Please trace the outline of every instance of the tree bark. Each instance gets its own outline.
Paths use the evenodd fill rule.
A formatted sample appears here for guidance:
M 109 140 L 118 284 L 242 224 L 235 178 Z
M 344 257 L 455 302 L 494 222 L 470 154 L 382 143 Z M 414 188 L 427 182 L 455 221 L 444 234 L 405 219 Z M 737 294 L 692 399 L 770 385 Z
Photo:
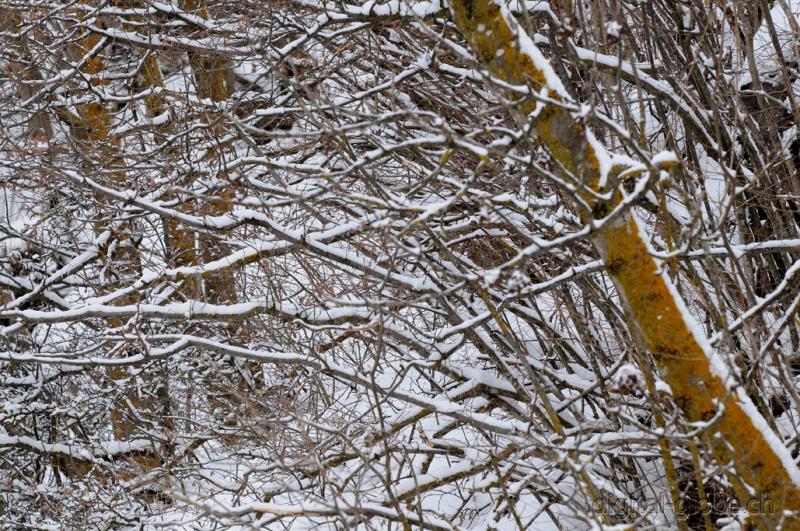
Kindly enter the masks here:
M 91 166 L 96 165 L 99 170 L 108 173 L 109 185 L 116 189 L 126 189 L 130 187 L 129 178 L 126 172 L 120 169 L 108 169 L 113 165 L 121 165 L 120 139 L 111 134 L 112 110 L 103 100 L 77 105 L 77 116 L 71 117 L 71 134 L 87 154 L 87 159 L 91 161 L 86 171 L 96 171 Z M 111 379 L 133 387 L 116 399 L 110 410 L 110 419 L 115 440 L 128 441 L 134 438 L 141 428 L 134 417 L 141 417 L 144 410 L 159 411 L 157 401 L 141 393 L 139 387 L 148 384 L 139 377 L 132 376 L 127 367 L 111 367 L 107 373 Z M 110 257 L 113 279 L 102 288 L 109 293 L 141 274 L 141 256 L 133 237 L 133 226 L 127 222 L 116 226 L 111 243 L 115 248 Z M 67 51 L 71 60 L 79 62 L 87 58 L 81 71 L 88 78 L 91 86 L 102 88 L 109 84 L 99 76 L 105 68 L 105 61 L 100 50 L 95 49 L 102 44 L 103 36 L 88 31 Z M 131 456 L 131 463 L 144 470 L 151 470 L 161 465 L 154 446 L 152 451 L 137 452 Z M 124 305 L 137 303 L 140 295 L 132 293 L 117 299 L 116 304 Z M 111 227 L 112 220 L 99 218 L 95 224 L 95 231 L 99 234 Z M 125 325 L 125 319 L 113 318 L 107 321 L 112 328 L 119 328 Z M 148 111 L 155 111 L 157 104 L 152 98 L 147 101 Z M 102 204 L 108 200 L 99 194 L 96 199 Z M 139 471 L 131 470 L 124 473 L 132 476 Z M 146 62 L 146 68 L 153 68 L 154 62 Z M 155 75 L 149 69 L 146 76 Z
M 226 101 L 234 91 L 233 72 L 230 60 L 222 55 L 204 55 L 197 52 L 190 52 L 189 57 L 198 97 L 219 102 Z M 174 264 L 178 266 L 196 265 L 200 260 L 213 261 L 227 254 L 228 247 L 213 237 L 202 234 L 196 236 L 195 232 L 184 227 L 178 222 L 170 220 L 168 226 L 170 243 L 175 252 Z M 191 298 L 204 298 L 207 302 L 222 303 L 237 301 L 234 286 L 234 277 L 231 269 L 223 269 L 205 278 L 201 286 L 196 284 L 190 286 L 187 295 Z M 201 216 L 219 216 L 230 212 L 231 206 L 226 200 L 231 198 L 230 190 L 227 185 L 218 195 L 224 200 L 206 200 L 199 208 Z M 183 0 L 181 5 L 184 10 L 208 19 L 209 15 L 205 0 Z M 221 180 L 226 180 L 227 176 L 222 171 L 219 176 Z M 208 155 L 209 160 L 217 155 L 213 150 Z M 189 204 L 181 206 L 184 210 Z

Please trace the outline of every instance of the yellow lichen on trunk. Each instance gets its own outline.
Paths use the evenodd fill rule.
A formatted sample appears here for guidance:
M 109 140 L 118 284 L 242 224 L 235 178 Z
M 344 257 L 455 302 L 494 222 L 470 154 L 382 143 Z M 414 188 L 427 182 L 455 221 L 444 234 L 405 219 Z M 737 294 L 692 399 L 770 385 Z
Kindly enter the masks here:
M 189 58 L 195 81 L 197 93 L 200 98 L 209 98 L 217 102 L 225 101 L 234 93 L 234 78 L 231 62 L 226 56 L 218 54 L 203 54 L 196 52 L 190 52 Z M 206 0 L 182 0 L 181 5 L 182 9 L 206 19 L 210 18 Z
M 232 64 L 229 58 L 220 54 L 204 54 L 190 52 L 190 63 L 198 96 L 202 99 L 210 99 L 216 102 L 226 102 L 234 92 L 234 73 Z M 195 234 L 181 225 L 170 222 L 170 238 L 182 258 L 180 265 L 195 265 L 201 257 L 205 263 L 216 260 L 230 252 L 228 246 L 214 237 L 201 234 L 198 239 L 199 249 L 195 242 Z M 217 303 L 228 303 L 237 302 L 233 272 L 229 267 L 204 277 L 202 293 L 207 301 Z M 232 209 L 230 201 L 233 197 L 232 190 L 228 184 L 216 194 L 222 199 L 207 199 L 198 210 L 202 216 L 214 217 L 229 213 Z M 206 0 L 184 0 L 180 3 L 183 9 L 207 19 L 209 15 Z M 211 149 L 207 155 L 209 159 L 220 156 L 216 149 Z M 223 170 L 217 175 L 220 180 L 227 181 L 227 173 Z M 216 126 L 209 125 L 213 133 L 221 135 L 222 131 Z
M 229 100 L 235 89 L 235 74 L 232 61 L 228 56 L 218 53 L 190 51 L 188 56 L 198 99 L 221 103 Z M 169 236 L 176 265 L 187 266 L 216 261 L 230 253 L 230 247 L 219 234 L 196 233 L 179 223 L 171 220 L 168 224 Z M 233 267 L 228 267 L 211 272 L 189 282 L 183 292 L 189 298 L 203 299 L 208 302 L 219 304 L 229 304 L 238 302 Z M 223 163 L 216 176 L 221 184 L 217 190 L 209 189 L 206 197 L 197 202 L 188 200 L 179 204 L 177 209 L 205 217 L 221 216 L 232 212 L 233 189 Z M 209 403 L 211 410 L 224 410 L 225 403 L 220 397 L 234 401 L 241 401 L 250 394 L 245 379 L 241 379 L 238 386 L 222 379 L 214 378 L 207 383 L 210 390 Z M 205 19 L 212 18 L 205 0 L 183 0 L 179 3 L 184 10 Z M 210 111 L 206 119 L 209 136 L 224 137 L 226 132 L 213 115 L 215 105 L 208 105 Z M 236 333 L 240 339 L 246 337 L 247 331 L 241 321 L 233 320 L 225 326 L 228 333 Z M 223 145 L 219 144 L 207 152 L 206 160 L 223 160 Z M 254 378 L 260 370 L 259 364 L 245 365 Z M 184 185 L 191 190 L 193 175 L 187 175 Z M 221 437 L 222 443 L 232 443 L 236 438 Z
M 729 474 L 743 507 L 753 514 L 752 523 L 766 529 L 800 529 L 800 520 L 795 514 L 800 508 L 800 487 L 795 480 L 800 474 L 777 436 L 771 434 L 748 398 L 734 388 L 734 382 L 725 382 L 712 370 L 711 352 L 694 333 L 691 319 L 658 267 L 632 213 L 626 212 L 600 230 L 593 241 L 618 289 L 636 334 L 640 336 L 653 356 L 665 381 L 670 385 L 676 403 L 691 422 L 713 421 L 702 434 L 701 442 L 710 449 L 720 465 L 735 469 Z M 515 21 L 492 0 L 450 0 L 455 24 L 493 75 L 508 83 L 528 86 L 533 91 L 556 101 L 563 101 L 564 97 L 552 84 L 553 73 L 541 70 L 550 67 L 537 62 L 520 43 L 523 36 Z M 534 129 L 539 141 L 546 146 L 563 169 L 589 188 L 596 190 L 601 181 L 600 166 L 584 124 L 556 105 L 542 105 L 532 101 L 518 107 L 524 117 L 536 110 Z M 614 205 L 601 205 L 592 193 L 583 193 L 581 199 L 600 217 Z M 581 215 L 590 222 L 591 213 L 583 211 Z
M 151 88 L 163 88 L 164 85 L 160 67 L 159 67 L 156 55 L 150 55 L 145 58 L 142 68 L 142 74 L 146 87 Z M 152 118 L 161 114 L 164 110 L 164 100 L 160 93 L 148 95 L 146 101 L 146 106 L 148 111 L 148 115 Z
M 635 218 L 626 216 L 602 229 L 595 243 L 603 257 L 607 270 L 614 280 L 626 303 L 628 312 L 671 389 L 674 400 L 689 420 L 696 422 L 713 421 L 701 438 L 704 445 L 711 450 L 720 464 L 732 464 L 737 473 L 728 475 L 742 505 L 754 512 L 759 524 L 766 529 L 777 528 L 783 510 L 796 511 L 800 508 L 800 491 L 788 472 L 787 468 L 746 410 L 738 391 L 727 388 L 712 368 L 704 348 L 687 325 L 686 318 L 667 282 L 659 272 L 646 243 L 641 236 Z M 800 521 L 794 516 L 783 522 L 783 529 L 800 529 Z
M 112 165 L 123 166 L 120 148 L 120 140 L 111 133 L 112 111 L 110 105 L 100 100 L 78 105 L 71 133 L 104 175 L 108 185 L 116 189 L 126 189 L 130 187 L 129 178 L 126 172 L 120 169 L 112 169 Z M 143 396 L 137 387 L 117 398 L 109 414 L 115 440 L 129 441 L 137 435 L 140 429 L 136 419 L 144 409 L 153 408 L 153 402 Z M 101 45 L 103 36 L 87 30 L 69 51 L 72 60 L 83 63 L 81 73 L 89 79 L 90 86 L 101 90 L 108 86 L 108 81 L 101 77 L 106 66 L 101 50 L 95 49 Z M 138 276 L 141 265 L 140 254 L 131 237 L 132 229 L 130 223 L 121 223 L 114 230 L 114 239 L 118 242 L 111 258 L 122 279 Z M 130 454 L 129 459 L 139 470 L 134 469 L 123 471 L 122 476 L 133 477 L 141 470 L 152 470 L 161 464 L 159 458 L 152 452 L 143 451 Z M 108 368 L 107 376 L 114 381 L 132 383 L 136 381 L 125 366 Z M 160 76 L 155 58 L 151 57 L 145 62 L 146 76 Z M 113 219 L 101 218 L 95 224 L 95 232 L 99 234 L 111 227 Z M 139 300 L 137 294 L 133 293 L 119 298 L 114 302 L 119 305 L 134 304 Z M 114 329 L 126 326 L 125 320 L 111 317 L 106 323 Z M 107 292 L 120 287 L 120 283 L 114 282 L 105 288 Z M 102 204 L 108 200 L 103 196 L 98 194 L 97 201 Z M 147 100 L 149 110 L 152 100 Z
M 211 57 L 202 56 L 195 54 L 191 54 L 190 58 L 190 62 L 195 79 L 197 93 L 200 98 L 209 98 L 217 102 L 226 101 L 233 92 L 233 71 L 229 60 L 223 56 L 218 55 Z
M 106 103 L 98 102 L 91 102 L 77 106 L 79 118 L 77 136 L 93 149 L 97 148 L 96 143 L 104 143 L 101 147 L 104 151 L 108 148 L 105 144 L 109 139 L 110 113 Z M 88 32 L 73 46 L 72 55 L 78 60 L 86 60 L 81 70 L 82 74 L 89 78 L 89 82 L 92 87 L 101 88 L 108 84 L 100 75 L 104 69 L 104 61 L 100 55 L 100 51 L 95 50 L 103 38 L 99 34 Z

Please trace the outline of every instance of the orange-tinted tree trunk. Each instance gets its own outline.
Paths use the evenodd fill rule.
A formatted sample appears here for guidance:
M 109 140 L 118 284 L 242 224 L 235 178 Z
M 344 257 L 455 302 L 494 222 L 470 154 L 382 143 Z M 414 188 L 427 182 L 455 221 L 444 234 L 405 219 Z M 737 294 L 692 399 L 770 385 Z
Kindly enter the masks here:
M 124 167 L 118 140 L 111 133 L 112 110 L 109 104 L 101 101 L 94 101 L 77 106 L 77 116 L 69 116 L 72 136 L 86 153 L 88 159 L 104 176 L 105 184 L 114 189 L 128 189 L 130 185 L 127 173 L 119 168 Z M 109 411 L 115 440 L 128 441 L 136 437 L 139 430 L 137 417 L 143 417 L 146 410 L 154 411 L 158 409 L 156 401 L 140 392 L 150 384 L 133 375 L 124 367 L 113 367 L 108 370 L 109 378 L 133 387 L 130 391 L 121 394 Z M 139 251 L 132 237 L 133 226 L 128 222 L 114 225 L 112 241 L 116 246 L 110 257 L 112 274 L 118 278 L 106 285 L 105 290 L 111 291 L 138 277 L 141 272 L 141 261 Z M 102 35 L 88 32 L 70 47 L 69 57 L 76 62 L 86 59 L 82 71 L 92 86 L 101 89 L 109 84 L 101 78 L 105 63 L 102 51 L 95 49 L 102 44 Z M 159 466 L 159 458 L 152 452 L 138 452 L 131 460 L 141 467 L 148 470 Z M 95 222 L 95 231 L 99 234 L 112 226 L 113 219 L 105 216 L 114 210 L 101 208 L 101 217 Z M 121 305 L 138 303 L 138 294 L 132 293 L 117 299 L 116 303 Z M 151 77 L 156 75 L 153 67 L 157 67 L 156 59 L 151 57 L 144 66 L 149 69 L 145 74 Z M 108 320 L 109 327 L 118 328 L 125 326 L 125 320 L 113 318 Z M 160 104 L 152 98 L 147 101 L 148 111 L 155 111 Z M 105 197 L 98 195 L 96 199 L 102 205 L 108 201 Z

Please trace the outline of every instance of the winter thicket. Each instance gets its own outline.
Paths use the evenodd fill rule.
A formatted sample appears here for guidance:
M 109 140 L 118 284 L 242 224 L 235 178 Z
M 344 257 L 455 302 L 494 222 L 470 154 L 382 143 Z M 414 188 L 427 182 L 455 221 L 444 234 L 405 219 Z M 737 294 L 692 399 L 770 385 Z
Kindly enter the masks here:
M 0 0 L 0 527 L 11 529 L 721 529 L 800 529 L 800 131 L 800 4 L 794 0 L 369 0 Z

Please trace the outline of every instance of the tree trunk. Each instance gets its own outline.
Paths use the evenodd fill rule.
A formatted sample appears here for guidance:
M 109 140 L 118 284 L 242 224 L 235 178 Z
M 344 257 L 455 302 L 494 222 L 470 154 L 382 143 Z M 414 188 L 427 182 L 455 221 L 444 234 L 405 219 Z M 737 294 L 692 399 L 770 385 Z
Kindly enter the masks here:
M 85 171 L 93 172 L 99 169 L 107 175 L 108 185 L 116 189 L 130 189 L 127 172 L 119 169 L 108 169 L 114 165 L 121 166 L 119 140 L 111 134 L 112 111 L 108 104 L 101 101 L 94 101 L 77 106 L 78 115 L 70 117 L 72 135 L 88 155 L 89 164 Z M 110 417 L 114 438 L 119 441 L 131 441 L 140 430 L 137 420 L 145 410 L 159 411 L 157 401 L 143 394 L 140 389 L 149 383 L 138 376 L 133 376 L 126 367 L 113 367 L 108 370 L 108 375 L 113 381 L 122 382 L 131 388 L 120 395 L 111 408 Z M 116 245 L 110 257 L 111 265 L 110 272 L 113 277 L 103 289 L 110 292 L 141 276 L 141 261 L 139 251 L 133 237 L 133 226 L 128 222 L 116 225 L 110 245 Z M 78 63 L 91 53 L 81 72 L 89 78 L 91 86 L 103 88 L 108 83 L 98 77 L 106 67 L 101 50 L 96 50 L 104 37 L 88 32 L 69 49 L 70 59 Z M 131 456 L 131 463 L 144 470 L 151 470 L 161 465 L 154 446 L 150 452 L 138 452 Z M 118 305 L 135 304 L 139 299 L 138 294 L 132 293 L 115 300 Z M 99 234 L 111 227 L 113 220 L 100 218 L 95 224 L 95 231 Z M 125 319 L 111 318 L 108 324 L 115 329 L 125 326 Z M 156 106 L 155 100 L 148 100 L 148 110 L 154 110 Z M 108 200 L 99 194 L 96 199 L 102 204 Z M 140 471 L 132 470 L 124 473 L 132 476 Z M 147 62 L 146 67 L 153 67 L 153 62 Z M 146 75 L 153 75 L 149 70 Z

